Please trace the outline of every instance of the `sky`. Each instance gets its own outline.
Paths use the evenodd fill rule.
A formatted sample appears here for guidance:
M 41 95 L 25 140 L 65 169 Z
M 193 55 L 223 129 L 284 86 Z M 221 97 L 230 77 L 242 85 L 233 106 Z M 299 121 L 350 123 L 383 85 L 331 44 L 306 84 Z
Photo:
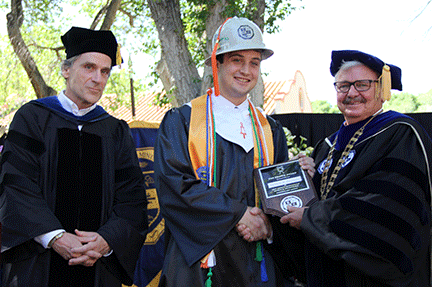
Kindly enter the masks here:
M 308 96 L 311 101 L 320 100 L 326 100 L 335 105 L 336 99 L 336 93 L 333 86 L 334 79 L 330 74 L 331 50 L 359 50 L 375 56 L 387 63 L 399 66 L 402 70 L 403 92 L 415 94 L 425 93 L 432 89 L 432 29 L 428 32 L 432 25 L 432 4 L 416 19 L 429 0 L 364 0 L 360 1 L 350 0 L 302 0 L 303 9 L 294 11 L 284 22 L 279 22 L 282 31 L 276 34 L 264 34 L 264 41 L 267 47 L 273 49 L 275 53 L 271 58 L 262 62 L 261 66 L 263 72 L 268 73 L 264 80 L 268 81 L 287 80 L 293 79 L 295 71 L 299 70 L 305 78 Z

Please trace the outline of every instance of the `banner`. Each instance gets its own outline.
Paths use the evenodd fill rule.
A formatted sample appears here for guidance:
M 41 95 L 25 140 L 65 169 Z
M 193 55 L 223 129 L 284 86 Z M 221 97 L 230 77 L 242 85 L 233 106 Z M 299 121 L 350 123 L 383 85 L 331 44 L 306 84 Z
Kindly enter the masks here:
M 148 204 L 148 218 L 149 230 L 144 244 L 140 252 L 139 258 L 137 262 L 133 286 L 142 287 L 154 287 L 158 286 L 161 271 L 163 263 L 164 251 L 164 227 L 165 223 L 160 212 L 160 208 L 156 191 L 154 179 L 154 145 L 156 140 L 159 123 L 154 123 L 139 121 L 134 121 L 129 124 L 135 143 L 140 166 L 145 178 Z

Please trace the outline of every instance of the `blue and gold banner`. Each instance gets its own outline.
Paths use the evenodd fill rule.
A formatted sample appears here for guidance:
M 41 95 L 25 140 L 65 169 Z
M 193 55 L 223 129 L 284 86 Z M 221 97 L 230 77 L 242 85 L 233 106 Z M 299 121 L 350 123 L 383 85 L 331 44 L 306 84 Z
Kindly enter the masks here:
M 156 191 L 154 179 L 154 145 L 156 140 L 159 123 L 154 123 L 139 121 L 134 121 L 129 124 L 134 139 L 136 144 L 136 148 L 140 166 L 145 178 L 147 191 L 149 231 L 147 235 L 146 240 L 140 252 L 140 256 L 136 266 L 134 282 L 134 286 L 141 287 L 154 287 L 158 286 L 161 271 L 163 262 L 164 250 L 164 227 L 165 223 L 160 212 L 160 208 Z

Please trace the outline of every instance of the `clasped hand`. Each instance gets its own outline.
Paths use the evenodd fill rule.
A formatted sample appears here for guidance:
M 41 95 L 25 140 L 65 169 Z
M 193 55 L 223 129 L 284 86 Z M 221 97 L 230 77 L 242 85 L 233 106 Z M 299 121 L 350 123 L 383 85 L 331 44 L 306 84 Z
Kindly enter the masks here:
M 110 251 L 110 248 L 108 244 L 101 235 L 95 232 L 87 232 L 75 230 L 76 234 L 68 233 L 67 232 L 60 238 L 56 240 L 52 246 L 53 249 L 67 261 L 68 259 L 69 265 L 76 265 L 93 266 L 99 258 Z
M 271 225 L 267 217 L 262 210 L 256 207 L 250 207 L 248 206 L 246 211 L 241 220 L 237 223 L 236 228 L 237 233 L 245 240 L 249 242 L 262 240 L 270 237 L 272 233 Z

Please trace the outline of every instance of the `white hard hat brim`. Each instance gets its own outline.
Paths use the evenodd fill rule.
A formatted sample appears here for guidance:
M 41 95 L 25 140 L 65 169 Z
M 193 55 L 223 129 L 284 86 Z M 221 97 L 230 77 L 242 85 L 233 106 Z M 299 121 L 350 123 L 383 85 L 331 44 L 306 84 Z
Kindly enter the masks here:
M 266 48 L 258 47 L 248 47 L 247 49 L 241 48 L 243 49 L 239 49 L 234 47 L 235 48 L 225 50 L 223 51 L 216 52 L 216 55 L 219 55 L 227 53 L 236 51 L 255 50 L 260 50 L 261 52 L 261 60 L 265 60 L 272 56 L 274 53 L 274 51 L 270 49 Z M 210 66 L 211 66 L 211 56 L 205 60 L 205 65 Z

